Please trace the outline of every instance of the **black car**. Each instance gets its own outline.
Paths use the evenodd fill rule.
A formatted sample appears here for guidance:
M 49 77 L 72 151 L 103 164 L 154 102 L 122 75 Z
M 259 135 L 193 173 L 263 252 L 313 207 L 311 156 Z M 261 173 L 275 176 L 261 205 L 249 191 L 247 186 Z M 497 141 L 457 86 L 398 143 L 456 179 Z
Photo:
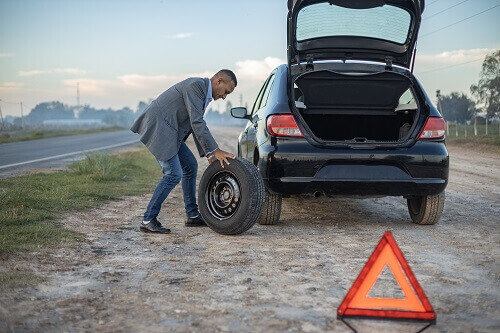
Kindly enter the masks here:
M 289 0 L 288 5 L 288 62 L 273 70 L 263 85 L 251 110 L 232 108 L 233 117 L 250 119 L 239 138 L 237 155 L 250 161 L 259 168 L 267 193 L 260 224 L 274 224 L 279 220 L 282 196 L 309 195 L 403 196 L 407 199 L 410 216 L 416 224 L 436 224 L 442 212 L 449 170 L 449 157 L 445 144 L 445 122 L 412 72 L 416 41 L 424 5 L 424 0 Z

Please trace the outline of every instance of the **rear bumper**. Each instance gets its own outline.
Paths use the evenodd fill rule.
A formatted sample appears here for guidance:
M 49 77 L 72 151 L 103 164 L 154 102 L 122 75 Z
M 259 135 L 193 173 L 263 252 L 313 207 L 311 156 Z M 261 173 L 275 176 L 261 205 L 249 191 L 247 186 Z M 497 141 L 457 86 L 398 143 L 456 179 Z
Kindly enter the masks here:
M 307 141 L 294 139 L 275 140 L 274 145 L 263 144 L 259 150 L 260 155 L 259 168 L 266 184 L 271 191 L 285 195 L 298 194 L 311 194 L 319 191 L 327 195 L 371 195 L 414 196 L 438 194 L 446 188 L 448 180 L 449 160 L 447 149 L 443 142 L 418 142 L 411 147 L 402 149 L 384 149 L 380 150 L 370 149 L 337 149 L 321 148 L 310 145 Z

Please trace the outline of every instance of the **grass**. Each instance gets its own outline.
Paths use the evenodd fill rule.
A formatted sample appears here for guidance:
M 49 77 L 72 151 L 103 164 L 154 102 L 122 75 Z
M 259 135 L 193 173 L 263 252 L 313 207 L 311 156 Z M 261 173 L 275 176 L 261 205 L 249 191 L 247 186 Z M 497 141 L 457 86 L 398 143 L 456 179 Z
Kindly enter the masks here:
M 23 141 L 54 137 L 63 136 L 68 136 L 72 135 L 93 133 L 100 132 L 107 132 L 121 130 L 124 128 L 116 127 L 110 127 L 108 128 L 89 129 L 83 130 L 46 130 L 42 129 L 32 130 L 23 130 L 11 132 L 0 132 L 0 144 L 5 143 Z
M 455 144 L 470 145 L 488 145 L 498 147 L 500 147 L 500 136 L 483 135 L 462 137 L 457 137 L 452 134 L 447 136 L 446 139 L 447 142 Z
M 42 282 L 46 280 L 46 279 L 35 274 L 27 272 L 8 272 L 4 273 L 0 273 L 0 290 L 5 289 L 10 289 L 27 287 L 35 285 Z
M 488 124 L 488 135 L 486 135 L 486 125 L 477 125 L 477 135 L 474 135 L 474 124 L 462 124 L 448 123 L 448 130 L 446 134 L 446 141 L 452 143 L 456 144 L 475 145 L 489 145 L 493 146 L 500 147 L 500 134 L 499 136 L 500 126 L 497 124 Z
M 135 195 L 152 191 L 156 183 L 161 176 L 161 171 L 153 157 L 148 151 L 144 149 L 138 152 L 130 152 L 117 155 L 90 154 L 84 160 L 73 163 L 67 171 L 42 174 L 35 174 L 14 178 L 0 179 L 0 201 L 2 205 L 0 212 L 0 254 L 29 251 L 39 247 L 45 247 L 71 243 L 81 240 L 84 236 L 73 231 L 65 229 L 53 221 L 63 213 L 73 211 L 80 211 L 98 206 L 105 202 L 129 195 Z

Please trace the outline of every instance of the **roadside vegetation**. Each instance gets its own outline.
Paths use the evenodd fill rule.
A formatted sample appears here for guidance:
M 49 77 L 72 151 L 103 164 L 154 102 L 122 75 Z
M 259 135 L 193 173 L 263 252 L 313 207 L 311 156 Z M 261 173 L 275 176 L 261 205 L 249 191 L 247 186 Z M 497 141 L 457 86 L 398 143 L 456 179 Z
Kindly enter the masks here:
M 106 128 L 100 128 L 80 130 L 50 130 L 40 129 L 28 130 L 8 131 L 0 132 L 0 144 L 5 143 L 23 141 L 54 137 L 63 136 L 101 132 L 108 132 L 120 130 L 124 128 L 118 127 L 108 127 Z
M 500 124 L 488 124 L 488 134 L 486 134 L 486 125 L 477 125 L 476 128 L 477 135 L 475 135 L 474 124 L 463 124 L 449 123 L 446 138 L 447 143 L 463 145 L 471 147 L 482 145 L 491 146 L 492 149 L 500 151 Z
M 0 256 L 21 251 L 29 251 L 41 247 L 54 246 L 73 243 L 83 239 L 83 235 L 67 229 L 53 221 L 63 213 L 71 211 L 79 211 L 99 206 L 104 202 L 117 199 L 129 195 L 135 195 L 151 191 L 161 175 L 161 171 L 152 155 L 144 149 L 137 152 L 128 152 L 117 155 L 89 154 L 84 160 L 76 162 L 69 166 L 69 170 L 51 173 L 42 173 L 4 179 L 0 179 L 0 201 L 2 205 L 0 212 Z
M 441 95 L 440 89 L 436 91 L 437 103 L 437 107 L 442 113 L 448 124 L 446 139 L 447 143 L 453 144 L 462 145 L 468 148 L 481 149 L 485 149 L 500 152 L 500 64 L 500 49 L 488 55 L 484 59 L 477 84 L 471 85 L 470 90 L 472 98 L 463 93 L 457 92 L 453 92 L 448 95 Z

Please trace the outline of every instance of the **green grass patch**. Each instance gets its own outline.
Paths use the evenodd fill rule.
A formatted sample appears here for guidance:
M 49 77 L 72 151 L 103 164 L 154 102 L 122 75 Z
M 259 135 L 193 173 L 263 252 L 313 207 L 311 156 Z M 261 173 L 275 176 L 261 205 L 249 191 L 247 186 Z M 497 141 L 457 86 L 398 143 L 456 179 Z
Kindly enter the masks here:
M 500 124 L 488 124 L 488 134 L 486 134 L 486 125 L 477 125 L 475 129 L 473 124 L 464 124 L 448 123 L 448 129 L 446 135 L 446 141 L 451 143 L 463 145 L 487 145 L 500 147 Z
M 80 134 L 84 134 L 100 132 L 108 132 L 122 130 L 125 128 L 115 127 L 110 127 L 108 128 L 89 129 L 83 130 L 46 130 L 42 129 L 32 130 L 23 130 L 11 132 L 0 132 L 0 144 L 5 143 L 23 141 L 54 137 L 63 136 L 68 136 Z
M 457 137 L 452 134 L 446 137 L 446 141 L 454 144 L 471 145 L 488 145 L 498 147 L 500 147 L 500 136 L 487 135 L 478 135 L 476 136 L 472 135 Z
M 0 273 L 0 290 L 4 289 L 23 288 L 36 285 L 47 280 L 42 277 L 32 273 L 26 272 L 8 272 L 4 273 Z
M 67 171 L 44 174 L 35 174 L 14 178 L 0 179 L 0 201 L 2 205 L 0 212 L 0 253 L 9 253 L 21 251 L 29 251 L 39 246 L 43 247 L 75 242 L 83 238 L 79 233 L 65 229 L 60 225 L 53 222 L 55 218 L 66 212 L 83 210 L 96 207 L 107 201 L 119 199 L 124 196 L 135 195 L 152 191 L 161 176 L 161 171 L 154 158 L 145 148 L 144 149 L 138 152 L 130 152 L 117 155 L 90 154 L 84 160 L 73 163 Z

